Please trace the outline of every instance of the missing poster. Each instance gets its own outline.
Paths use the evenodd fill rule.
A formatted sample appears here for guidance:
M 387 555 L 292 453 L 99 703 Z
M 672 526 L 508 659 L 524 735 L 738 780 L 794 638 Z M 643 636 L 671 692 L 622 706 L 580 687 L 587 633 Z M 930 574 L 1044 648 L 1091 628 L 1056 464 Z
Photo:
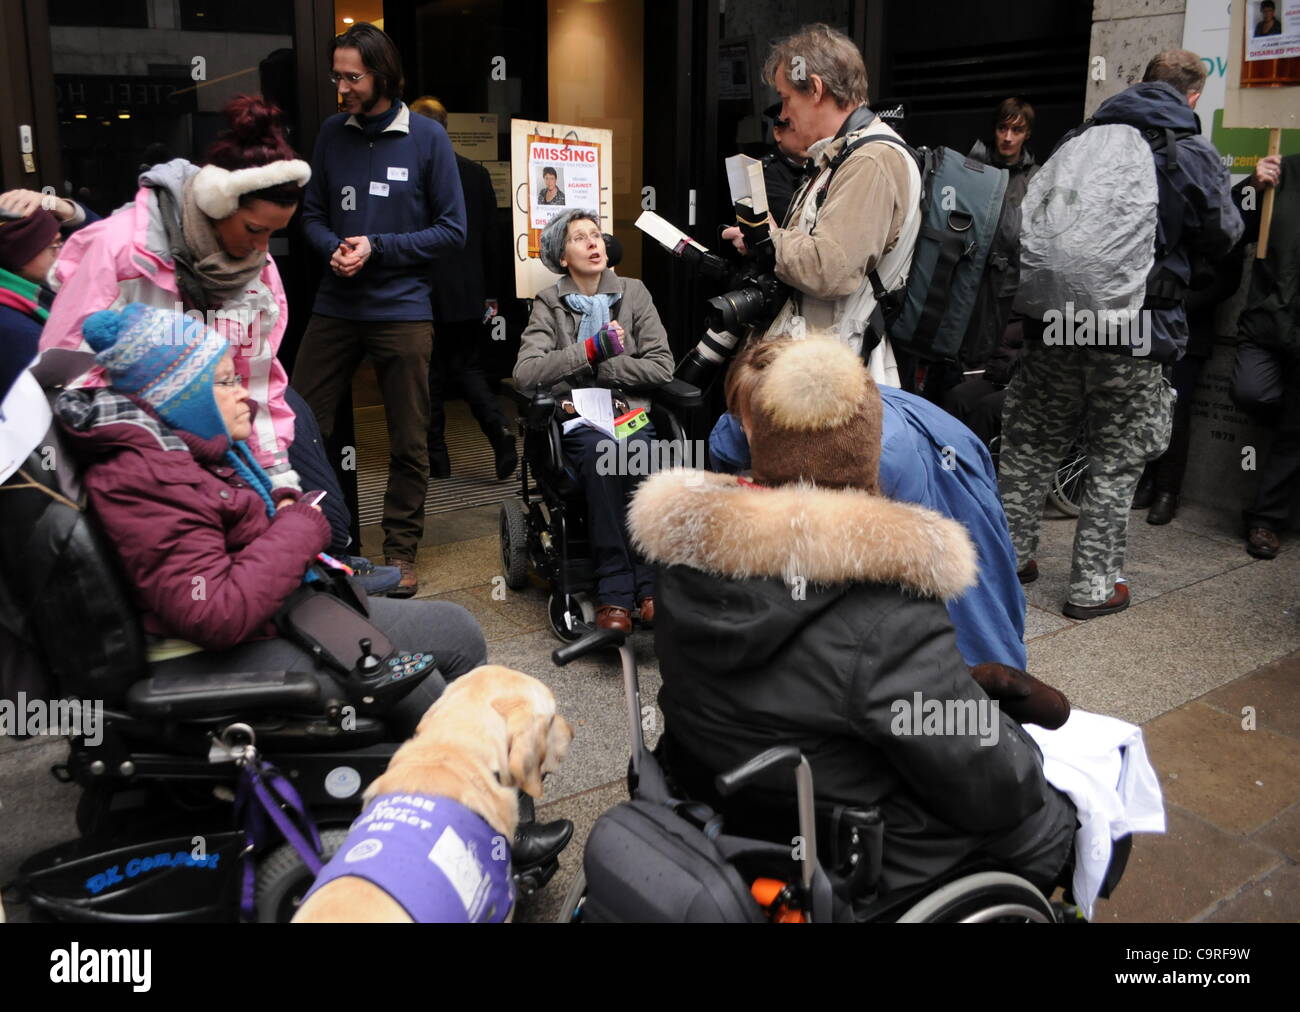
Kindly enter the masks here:
M 1246 22 L 1245 57 L 1246 62 L 1294 58 L 1300 57 L 1300 0 L 1249 0 Z
M 530 182 L 530 228 L 541 230 L 555 217 L 567 208 L 598 209 L 600 194 L 600 153 L 598 144 L 579 141 L 558 141 L 546 138 L 534 138 L 529 141 L 528 175 Z

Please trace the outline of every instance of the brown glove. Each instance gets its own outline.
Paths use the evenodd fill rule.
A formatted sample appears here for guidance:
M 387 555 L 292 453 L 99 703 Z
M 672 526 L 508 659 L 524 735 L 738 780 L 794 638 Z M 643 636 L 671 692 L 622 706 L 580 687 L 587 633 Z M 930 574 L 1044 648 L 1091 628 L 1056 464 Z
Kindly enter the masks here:
M 990 697 L 998 701 L 1001 709 L 1022 724 L 1033 723 L 1050 730 L 1059 728 L 1068 720 L 1071 706 L 1064 694 L 1027 673 L 1002 664 L 988 662 L 971 667 L 971 675 Z

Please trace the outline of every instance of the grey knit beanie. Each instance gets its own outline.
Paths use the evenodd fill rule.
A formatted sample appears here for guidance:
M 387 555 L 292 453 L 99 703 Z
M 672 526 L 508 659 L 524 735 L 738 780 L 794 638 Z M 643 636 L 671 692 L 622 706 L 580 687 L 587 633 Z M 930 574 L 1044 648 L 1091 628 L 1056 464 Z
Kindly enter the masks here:
M 592 220 L 600 228 L 600 217 L 596 211 L 573 208 L 565 211 L 558 215 L 543 229 L 540 239 L 540 258 L 545 266 L 554 273 L 563 275 L 567 272 L 561 264 L 565 249 L 568 224 L 575 220 Z

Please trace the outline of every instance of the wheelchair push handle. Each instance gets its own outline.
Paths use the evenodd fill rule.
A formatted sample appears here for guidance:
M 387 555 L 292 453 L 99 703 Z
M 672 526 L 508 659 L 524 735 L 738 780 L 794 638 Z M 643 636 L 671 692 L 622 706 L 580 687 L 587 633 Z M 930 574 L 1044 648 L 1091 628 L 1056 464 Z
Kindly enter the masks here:
M 802 753 L 796 746 L 777 746 L 763 752 L 739 766 L 716 777 L 715 785 L 720 794 L 727 796 L 732 794 L 756 775 L 771 768 L 797 768 L 803 761 Z
M 593 632 L 574 643 L 557 649 L 552 654 L 552 660 L 558 666 L 562 666 L 591 652 L 608 647 L 623 647 L 627 635 L 621 631 L 613 629 L 606 629 Z

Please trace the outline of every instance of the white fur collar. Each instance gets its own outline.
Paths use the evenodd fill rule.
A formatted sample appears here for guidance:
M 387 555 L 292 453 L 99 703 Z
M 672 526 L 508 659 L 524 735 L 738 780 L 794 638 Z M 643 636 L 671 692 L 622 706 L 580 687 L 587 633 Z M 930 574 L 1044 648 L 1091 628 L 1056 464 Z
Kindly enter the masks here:
M 865 582 L 891 584 L 922 595 L 946 599 L 958 596 L 977 581 L 977 556 L 969 536 L 960 523 L 918 505 L 894 501 L 857 490 L 834 490 L 803 484 L 767 489 L 742 485 L 735 477 L 676 467 L 645 479 L 629 509 L 628 526 L 634 543 L 649 561 L 662 565 L 683 565 L 731 579 L 780 577 L 788 582 L 799 577 L 813 583 Z

